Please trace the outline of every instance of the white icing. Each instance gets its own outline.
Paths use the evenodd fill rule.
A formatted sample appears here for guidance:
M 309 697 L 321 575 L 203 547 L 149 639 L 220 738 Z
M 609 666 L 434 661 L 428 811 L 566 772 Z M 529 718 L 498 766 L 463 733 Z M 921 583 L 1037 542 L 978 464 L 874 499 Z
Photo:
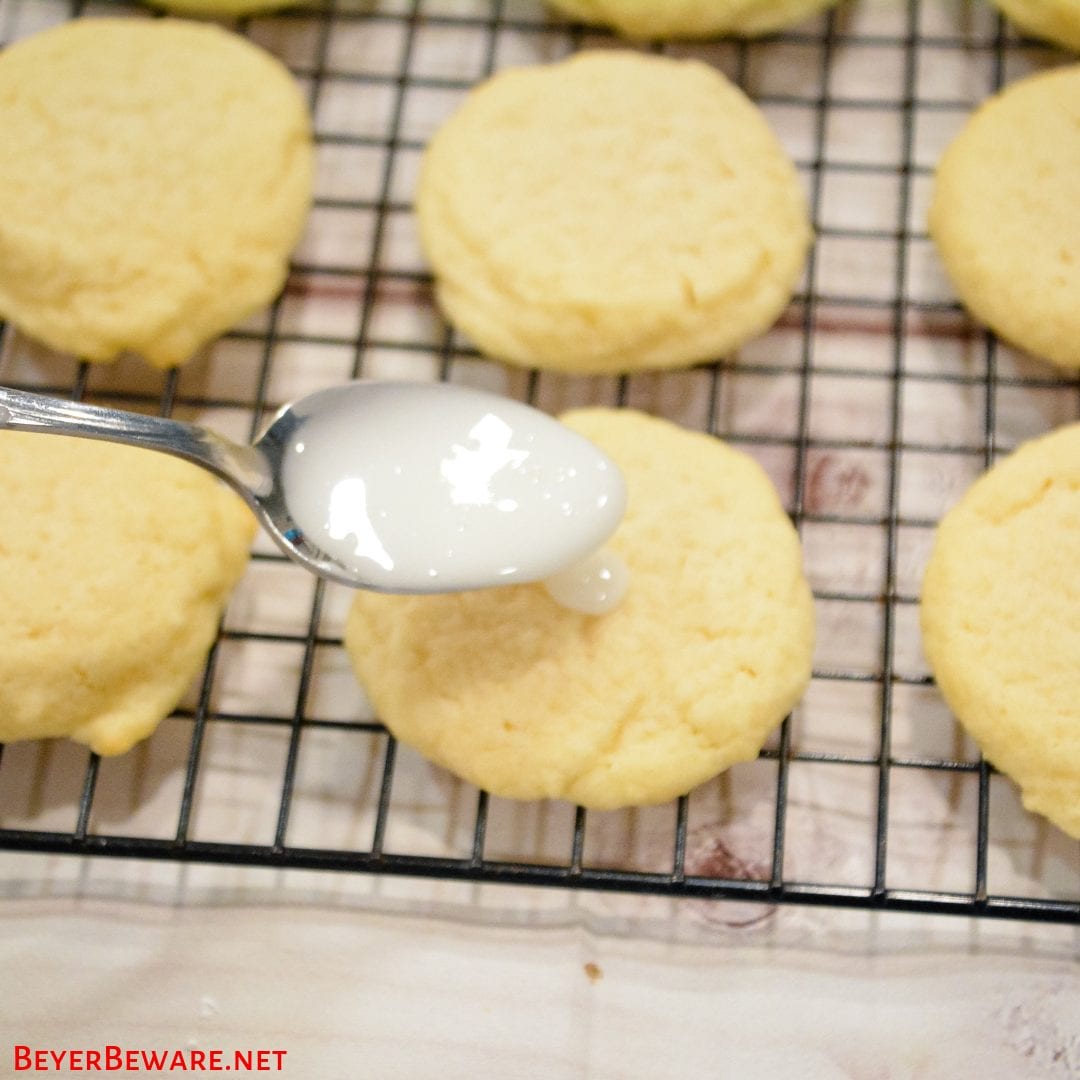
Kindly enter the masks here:
M 550 595 L 562 606 L 590 615 L 608 614 L 620 604 L 629 586 L 630 576 L 626 563 L 617 553 L 607 548 L 602 548 L 576 563 L 545 578 L 544 585 Z
M 359 383 L 305 399 L 296 410 L 301 422 L 284 451 L 281 479 L 289 512 L 307 539 L 369 587 L 402 592 L 443 592 L 541 580 L 585 559 L 603 544 L 616 527 L 625 509 L 625 489 L 619 469 L 593 444 L 546 414 L 510 399 L 446 384 Z

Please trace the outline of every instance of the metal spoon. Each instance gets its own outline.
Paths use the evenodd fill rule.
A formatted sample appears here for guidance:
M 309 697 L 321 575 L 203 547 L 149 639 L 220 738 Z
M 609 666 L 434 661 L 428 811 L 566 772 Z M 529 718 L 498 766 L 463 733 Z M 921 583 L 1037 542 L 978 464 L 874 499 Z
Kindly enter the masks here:
M 281 408 L 254 445 L 239 445 L 202 426 L 0 387 L 0 429 L 46 433 L 123 443 L 180 457 L 217 475 L 242 497 L 275 543 L 290 558 L 317 575 L 351 586 L 386 592 L 422 593 L 452 591 L 541 578 L 553 570 L 522 576 L 513 564 L 524 548 L 545 542 L 550 549 L 552 569 L 575 564 L 604 542 L 617 525 L 626 501 L 620 473 L 604 454 L 550 416 L 518 402 L 455 385 L 361 381 L 318 392 Z M 293 490 L 293 510 L 287 499 L 287 457 L 294 461 L 310 439 L 297 433 L 312 417 L 335 416 L 337 433 L 321 453 L 334 461 L 341 432 L 367 427 L 382 433 L 363 450 L 370 457 L 405 457 L 418 445 L 424 453 L 402 476 L 401 484 L 424 489 L 422 500 L 389 498 L 383 478 L 383 501 L 398 518 L 410 515 L 408 544 L 446 552 L 447 538 L 426 524 L 462 496 L 437 476 L 470 435 L 455 429 L 451 447 L 444 429 L 423 442 L 427 431 L 440 428 L 442 414 L 457 410 L 466 416 L 507 417 L 526 433 L 518 441 L 549 475 L 576 474 L 574 466 L 583 461 L 607 486 L 599 502 L 600 510 L 579 514 L 576 524 L 557 510 L 565 488 L 541 505 L 542 475 L 530 475 L 525 498 L 533 515 L 516 531 L 493 510 L 470 511 L 472 517 L 456 519 L 454 531 L 490 545 L 491 526 L 500 530 L 507 557 L 485 575 L 424 572 L 376 565 L 365 557 L 343 559 L 330 554 L 304 533 L 294 518 L 298 494 Z M 590 490 L 575 489 L 580 504 L 596 490 L 596 477 Z M 398 410 L 388 424 L 387 404 Z

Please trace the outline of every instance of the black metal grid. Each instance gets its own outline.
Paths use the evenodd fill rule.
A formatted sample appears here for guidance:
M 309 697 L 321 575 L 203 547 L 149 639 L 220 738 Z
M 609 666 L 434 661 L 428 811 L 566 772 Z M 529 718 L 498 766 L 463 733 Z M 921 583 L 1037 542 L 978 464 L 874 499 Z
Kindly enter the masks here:
M 772 829 L 767 857 L 754 870 L 736 861 L 729 873 L 701 874 L 687 867 L 691 798 L 674 805 L 670 863 L 662 870 L 592 864 L 585 851 L 590 814 L 576 808 L 563 858 L 501 858 L 487 850 L 492 800 L 482 791 L 471 797 L 467 850 L 455 856 L 405 853 L 386 842 L 394 808 L 398 747 L 375 719 L 327 720 L 309 706 L 318 652 L 340 648 L 340 637 L 324 631 L 325 582 L 315 583 L 302 629 L 283 633 L 225 627 L 209 658 L 196 700 L 176 718 L 189 728 L 175 829 L 162 836 L 94 828 L 94 814 L 101 762 L 91 754 L 80 774 L 72 828 L 0 827 L 0 849 L 377 873 L 700 897 L 1080 922 L 1080 894 L 1018 895 L 993 891 L 988 875 L 992 770 L 975 756 L 897 752 L 892 739 L 896 688 L 932 686 L 928 677 L 897 664 L 898 621 L 917 604 L 917 594 L 901 580 L 902 532 L 932 529 L 937 514 L 911 513 L 903 505 L 902 472 L 911 455 L 944 455 L 990 465 L 999 449 L 998 397 L 1005 392 L 1053 394 L 1055 415 L 1080 415 L 1080 385 L 1041 365 L 1001 367 L 998 342 L 973 328 L 953 299 L 916 296 L 911 287 L 914 252 L 928 239 L 914 213 L 915 187 L 932 172 L 916 146 L 922 117 L 966 114 L 981 95 L 935 96 L 922 88 L 922 66 L 958 52 L 989 73 L 989 90 L 1007 81 L 1013 57 L 1057 58 L 1048 48 L 1013 39 L 999 19 L 989 35 L 959 21 L 954 33 L 925 31 L 921 0 L 909 0 L 896 33 L 860 32 L 845 9 L 764 42 L 656 49 L 701 55 L 719 64 L 765 108 L 799 113 L 809 153 L 794 154 L 805 179 L 818 237 L 803 284 L 779 330 L 765 339 L 765 353 L 782 332 L 798 344 L 770 357 L 720 361 L 694 370 L 707 387 L 704 426 L 742 448 L 783 454 L 791 475 L 789 507 L 800 532 L 816 526 L 866 529 L 870 544 L 882 544 L 880 583 L 844 582 L 814 589 L 819 604 L 873 607 L 881 615 L 878 661 L 871 667 L 819 665 L 814 682 L 864 684 L 874 691 L 874 745 L 861 752 L 801 748 L 790 718 L 760 759 L 774 769 Z M 71 380 L 42 377 L 16 385 L 146 410 L 243 410 L 251 437 L 277 402 L 271 388 L 282 346 L 325 346 L 351 355 L 348 377 L 367 373 L 368 358 L 381 348 L 433 360 L 442 379 L 478 357 L 445 326 L 437 339 L 381 334 L 374 324 L 382 290 L 399 287 L 414 290 L 415 303 L 430 303 L 425 270 L 383 264 L 390 229 L 411 208 L 396 188 L 400 160 L 424 147 L 404 123 L 411 95 L 419 91 L 458 93 L 499 66 L 502 37 L 509 31 L 574 48 L 612 42 L 605 34 L 545 18 L 539 7 L 505 0 L 473 5 L 482 14 L 466 14 L 437 0 L 404 0 L 370 6 L 343 2 L 236 23 L 240 33 L 307 36 L 309 59 L 291 65 L 308 89 L 320 147 L 370 150 L 380 160 L 373 190 L 362 197 L 318 196 L 316 210 L 368 215 L 371 225 L 368 255 L 358 264 L 298 256 L 292 278 L 343 281 L 354 286 L 358 312 L 354 334 L 286 327 L 280 298 L 263 326 L 227 335 L 258 352 L 250 396 L 186 391 L 182 372 L 170 372 L 156 385 L 93 386 L 94 369 L 75 365 Z M 967 888 L 893 887 L 888 879 L 891 790 L 898 777 L 911 770 L 968 778 L 977 784 L 973 871 Z M 791 768 L 801 764 L 856 766 L 874 777 L 871 872 L 861 885 L 830 881 L 825 874 L 794 877 L 785 869 Z M 209 731 L 250 723 L 288 732 L 271 839 L 261 843 L 202 840 L 191 832 Z M 370 839 L 362 848 L 296 844 L 289 837 L 302 741 L 312 731 L 368 735 L 377 772 Z M 285 709 L 243 714 L 214 707 L 215 680 L 223 645 L 247 642 L 287 645 L 301 651 L 295 698 Z M 873 454 L 883 463 L 881 509 L 818 507 L 811 498 L 814 463 L 830 452 Z M 982 397 L 978 437 L 908 437 L 904 395 L 937 384 Z M 794 423 L 789 430 L 745 430 L 720 415 L 724 391 L 742 372 L 763 380 L 795 380 Z M 880 432 L 853 437 L 815 430 L 814 391 L 832 378 L 848 393 L 877 392 L 884 405 Z M 837 176 L 896 184 L 893 222 L 836 223 L 825 212 L 825 184 Z M 888 289 L 833 288 L 823 278 L 823 247 L 836 240 L 888 246 Z M 450 78 L 413 71 L 418 34 L 431 27 L 467 34 L 482 46 L 474 80 Z M 381 134 L 342 132 L 317 123 L 324 97 L 340 83 L 358 84 L 389 96 Z M 832 157 L 828 132 L 838 117 L 860 113 L 897 125 L 900 153 L 890 161 Z M 861 49 L 890 56 L 899 67 L 893 92 L 853 93 L 833 84 L 838 55 Z M 361 70 L 334 66 L 334 37 L 361 26 L 394 30 L 398 62 Z M 982 369 L 924 370 L 908 361 L 915 323 L 925 336 L 978 342 Z M 887 344 L 884 363 L 851 365 L 831 358 L 827 326 L 837 319 L 871 327 Z M 800 88 L 762 86 L 757 71 L 771 51 L 784 49 L 806 58 Z M 612 405 L 635 400 L 636 379 L 621 377 L 609 388 Z M 64 14 L 75 18 L 131 6 L 71 2 Z M 517 384 L 521 397 L 539 402 L 543 376 L 531 372 Z M 260 549 L 255 563 L 278 562 L 279 555 Z M 0 15 L 18 14 L 15 0 Z M 0 756 L 0 799 L 5 778 Z

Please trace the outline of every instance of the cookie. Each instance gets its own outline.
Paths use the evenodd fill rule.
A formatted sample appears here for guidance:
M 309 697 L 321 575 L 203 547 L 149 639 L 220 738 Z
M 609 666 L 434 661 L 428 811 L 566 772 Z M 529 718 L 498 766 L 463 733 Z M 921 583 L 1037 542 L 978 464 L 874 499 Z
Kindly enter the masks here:
M 51 347 L 103 363 L 131 350 L 162 369 L 182 363 L 205 343 L 271 300 L 282 287 L 290 251 L 299 237 L 311 199 L 313 152 L 306 103 L 288 71 L 267 53 L 219 27 L 171 20 L 101 18 L 72 21 L 13 44 L 0 53 L 0 121 L 8 150 L 0 159 L 0 314 Z
M 119 754 L 147 735 L 171 712 L 201 668 L 216 631 L 225 600 L 245 568 L 255 521 L 239 499 L 203 470 L 165 455 L 112 444 L 5 431 L 0 437 L 0 742 L 67 736 L 104 755 Z
M 980 106 L 946 150 L 937 168 L 929 217 L 930 234 L 957 293 L 973 315 L 1013 345 L 1070 370 L 1080 368 L 1080 162 L 1080 64 L 1032 76 L 1016 82 Z
M 941 522 L 923 582 L 921 616 L 925 652 L 946 702 L 989 760 L 1019 785 L 1025 807 L 1050 819 L 1071 836 L 1080 838 L 1080 578 L 1080 423 L 1028 443 L 983 475 Z
M 448 319 L 488 355 L 513 364 L 583 373 L 609 373 L 682 366 L 727 355 L 768 328 L 784 309 L 800 276 L 811 237 L 806 205 L 794 168 L 758 108 L 718 72 L 701 63 L 623 51 L 584 52 L 557 64 L 506 70 L 478 87 L 434 136 L 423 159 L 416 202 L 422 245 L 435 272 L 437 300 Z
M 628 486 L 628 512 L 609 544 L 630 567 L 630 587 L 620 607 L 605 616 L 584 615 L 559 606 L 539 583 L 439 597 L 356 594 L 347 623 L 345 644 L 360 681 L 390 732 L 426 757 L 495 795 L 520 799 L 557 798 L 600 809 L 662 802 L 684 793 L 737 762 L 750 760 L 800 697 L 810 676 L 813 635 L 812 599 L 802 568 L 799 541 L 770 481 L 754 460 L 711 437 L 630 410 L 584 409 L 566 414 L 565 423 L 592 440 L 621 466 Z
M 166 10 L 180 15 L 199 17 L 236 17 L 266 12 L 288 7 L 310 6 L 312 0 L 145 0 L 150 6 Z
M 723 35 L 754 37 L 796 24 L 834 5 L 838 0 L 668 0 L 664 4 L 651 0 L 547 0 L 552 7 L 573 18 L 587 23 L 608 26 L 630 39 L 705 38 Z
M 1080 0 L 992 0 L 996 7 L 1026 35 L 1050 41 L 1073 51 L 1080 51 Z

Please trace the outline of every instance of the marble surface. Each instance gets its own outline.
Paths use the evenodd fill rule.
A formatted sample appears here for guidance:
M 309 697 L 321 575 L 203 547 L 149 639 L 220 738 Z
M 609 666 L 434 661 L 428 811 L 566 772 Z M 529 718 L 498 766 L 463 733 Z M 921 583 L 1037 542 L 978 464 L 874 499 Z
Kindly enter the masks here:
M 0 1013 L 0 1046 L 275 1047 L 287 1050 L 283 1075 L 298 1077 L 470 1077 L 649 1080 L 660 1077 L 737 1076 L 752 1080 L 904 1080 L 977 1076 L 986 1080 L 1063 1080 L 1080 1075 L 1080 937 L 1074 928 L 787 908 L 731 927 L 724 905 L 530 890 L 192 867 L 123 865 L 8 856 L 0 862 L 4 883 L 0 905 L 5 1006 Z

